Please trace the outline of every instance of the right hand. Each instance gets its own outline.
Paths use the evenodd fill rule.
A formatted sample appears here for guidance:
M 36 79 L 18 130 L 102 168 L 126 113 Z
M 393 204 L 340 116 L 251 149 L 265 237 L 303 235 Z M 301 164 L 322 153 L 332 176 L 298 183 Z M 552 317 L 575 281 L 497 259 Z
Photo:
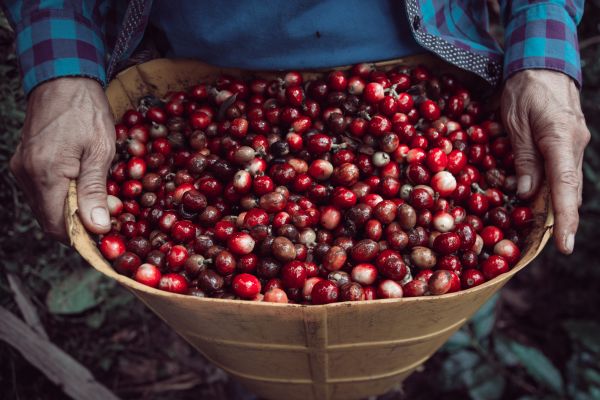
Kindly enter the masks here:
M 43 83 L 34 89 L 29 97 L 21 141 L 10 162 L 10 167 L 44 232 L 53 238 L 67 243 L 67 236 L 63 210 L 70 179 L 77 179 L 78 208 L 81 220 L 88 230 L 96 234 L 107 233 L 111 228 L 107 204 L 106 176 L 115 152 L 115 135 L 114 124 L 107 99 L 100 84 L 92 79 L 80 77 L 63 77 Z
M 515 167 L 518 178 L 518 195 L 525 199 L 531 198 L 540 187 L 545 177 L 550 188 L 555 219 L 554 236 L 557 248 L 566 255 L 573 251 L 576 232 L 579 220 L 578 209 L 582 202 L 583 175 L 582 170 L 584 150 L 590 139 L 590 133 L 586 126 L 585 119 L 581 109 L 579 91 L 574 81 L 568 76 L 560 72 L 540 69 L 519 71 L 507 80 L 501 99 L 501 110 L 504 122 L 512 142 L 515 154 Z

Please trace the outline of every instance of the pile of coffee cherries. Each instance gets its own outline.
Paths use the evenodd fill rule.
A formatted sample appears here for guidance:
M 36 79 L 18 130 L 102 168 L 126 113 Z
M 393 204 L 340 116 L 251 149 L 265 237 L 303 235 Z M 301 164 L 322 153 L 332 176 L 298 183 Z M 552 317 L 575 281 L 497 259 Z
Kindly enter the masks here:
M 444 294 L 474 287 L 510 270 L 518 260 L 533 219 L 532 209 L 516 199 L 516 182 L 511 145 L 496 117 L 451 75 L 435 76 L 423 66 L 379 70 L 369 64 L 358 64 L 349 70 L 332 72 L 308 81 L 298 72 L 283 73 L 276 79 L 241 80 L 231 76 L 221 76 L 212 82 L 199 84 L 184 92 L 170 92 L 163 98 L 143 97 L 136 110 L 128 110 L 116 126 L 117 153 L 107 181 L 109 211 L 112 217 L 112 231 L 99 239 L 99 250 L 117 271 L 145 285 L 184 295 L 285 303 L 315 304 Z

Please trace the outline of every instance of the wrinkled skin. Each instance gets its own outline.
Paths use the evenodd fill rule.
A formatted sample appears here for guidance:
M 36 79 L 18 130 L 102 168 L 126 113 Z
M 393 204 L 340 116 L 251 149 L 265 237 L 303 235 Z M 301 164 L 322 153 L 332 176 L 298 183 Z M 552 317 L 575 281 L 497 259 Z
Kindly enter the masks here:
M 68 77 L 45 82 L 33 90 L 29 97 L 21 141 L 10 163 L 11 170 L 22 188 L 35 215 L 44 231 L 53 238 L 66 243 L 67 239 L 63 209 L 70 179 L 77 179 L 79 214 L 86 228 L 93 233 L 107 233 L 111 227 L 106 200 L 106 178 L 108 169 L 115 152 L 115 135 L 114 124 L 102 86 L 93 79 Z
M 545 177 L 549 184 L 555 218 L 554 233 L 555 244 L 562 253 L 569 254 L 573 251 L 575 235 L 579 221 L 578 210 L 582 200 L 582 166 L 584 150 L 590 139 L 590 134 L 581 110 L 579 92 L 573 80 L 563 73 L 547 70 L 525 70 L 515 74 L 506 81 L 501 100 L 501 111 L 503 122 L 509 133 L 515 154 L 515 166 L 518 178 L 518 195 L 525 199 L 531 198 L 540 187 Z
M 107 100 L 100 85 L 95 80 L 74 77 L 57 79 L 41 84 L 30 94 L 21 142 L 11 161 L 11 169 L 25 193 L 38 220 L 46 233 L 59 240 L 66 242 L 65 220 L 62 211 L 70 179 L 77 179 L 79 214 L 86 228 L 95 233 L 105 233 L 111 228 L 106 201 L 106 175 L 115 150 L 115 132 Z M 579 91 L 571 78 L 559 72 L 544 70 L 525 70 L 515 74 L 507 80 L 502 94 L 501 105 L 502 118 L 514 146 L 519 195 L 525 199 L 531 198 L 539 188 L 545 175 L 550 185 L 555 216 L 554 236 L 558 249 L 566 254 L 572 253 L 578 222 L 578 207 L 581 203 L 583 151 L 590 138 L 580 106 Z

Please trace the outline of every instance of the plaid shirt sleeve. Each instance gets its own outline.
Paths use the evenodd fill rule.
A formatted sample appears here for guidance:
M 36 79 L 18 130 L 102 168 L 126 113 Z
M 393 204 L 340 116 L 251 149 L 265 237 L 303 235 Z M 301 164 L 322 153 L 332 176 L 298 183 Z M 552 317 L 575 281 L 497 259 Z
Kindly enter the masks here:
M 584 0 L 555 0 L 551 1 L 529 0 L 501 0 L 503 20 L 505 27 L 505 43 L 504 80 L 519 71 L 526 69 L 548 69 L 562 72 L 570 76 L 580 87 L 582 79 L 577 32 L 577 25 L 581 20 L 583 13 Z
M 106 79 L 104 66 L 105 48 L 100 21 L 102 2 L 88 1 L 9 1 L 5 2 L 5 11 L 16 33 L 16 49 L 19 60 L 25 93 L 29 94 L 37 85 L 51 79 L 68 76 L 82 76 L 92 78 L 104 85 Z

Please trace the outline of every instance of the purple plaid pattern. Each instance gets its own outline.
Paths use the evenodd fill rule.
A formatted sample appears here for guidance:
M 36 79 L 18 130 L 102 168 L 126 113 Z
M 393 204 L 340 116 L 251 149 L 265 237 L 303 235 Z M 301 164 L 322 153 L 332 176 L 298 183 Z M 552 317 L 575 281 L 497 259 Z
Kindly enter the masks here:
M 15 25 L 17 36 L 17 50 L 23 76 L 24 87 L 27 92 L 41 82 L 61 76 L 87 76 L 103 82 L 104 48 L 100 33 L 92 22 L 74 10 L 56 10 L 42 9 L 37 10 L 26 16 Z
M 464 69 L 474 72 L 493 85 L 521 70 L 536 68 L 557 70 L 568 75 L 581 85 L 581 71 L 576 27 L 582 17 L 584 0 L 499 0 L 505 32 L 504 52 L 488 32 L 489 25 L 486 1 L 450 0 L 406 0 L 408 13 L 416 40 L 424 47 L 450 62 Z
M 556 70 L 568 74 L 580 85 L 582 80 L 576 26 L 582 17 L 583 7 L 583 2 L 565 1 L 563 5 L 555 4 L 544 4 L 533 1 L 529 4 L 518 7 L 514 4 L 504 4 L 504 12 L 512 15 L 506 26 L 505 36 L 506 44 L 506 52 L 504 68 L 504 78 L 524 69 L 540 68 Z
M 501 48 L 488 31 L 489 27 L 486 0 L 405 0 L 409 22 L 415 38 L 420 45 L 461 68 L 474 72 L 493 86 L 522 69 L 539 68 L 556 70 L 567 74 L 581 85 L 581 74 L 576 26 L 582 17 L 584 0 L 500 0 L 505 31 L 505 50 Z M 6 13 L 17 34 L 17 48 L 25 90 L 28 94 L 37 85 L 47 80 L 63 76 L 87 76 L 105 84 L 109 68 L 109 79 L 121 61 L 130 55 L 141 40 L 149 18 L 152 0 L 134 0 L 127 2 L 114 0 L 42 1 L 7 0 L 3 5 Z

